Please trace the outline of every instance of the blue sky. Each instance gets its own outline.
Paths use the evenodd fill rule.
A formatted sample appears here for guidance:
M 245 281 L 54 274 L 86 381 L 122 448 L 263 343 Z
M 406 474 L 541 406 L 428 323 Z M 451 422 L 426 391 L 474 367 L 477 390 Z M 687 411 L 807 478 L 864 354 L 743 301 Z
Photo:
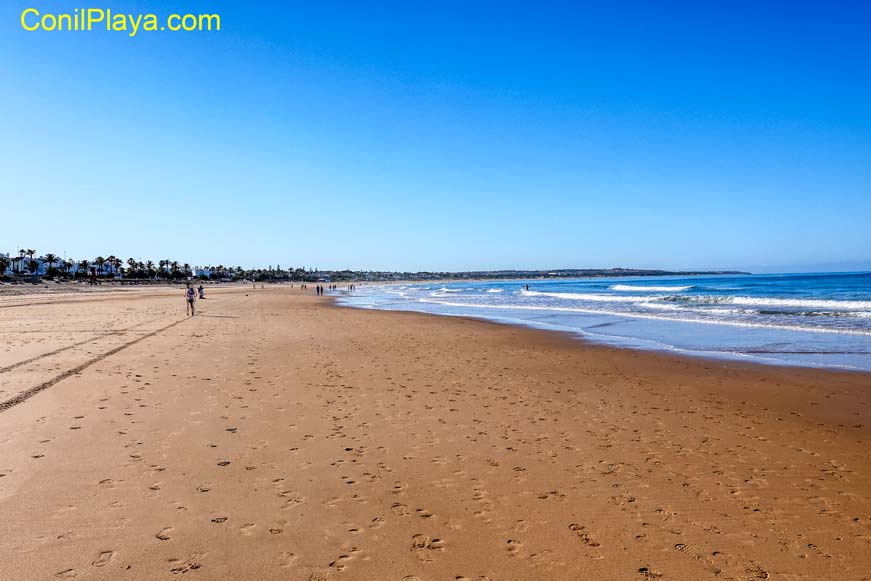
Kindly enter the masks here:
M 575 267 L 746 268 L 757 270 L 871 269 L 871 9 L 860 3 L 735 2 L 584 3 L 436 2 L 166 2 L 29 0 L 0 6 L 0 199 L 2 203 L 0 250 L 15 251 L 20 245 L 75 257 L 105 255 L 227 264 L 442 270 Z M 158 14 L 207 9 L 222 14 L 222 32 L 141 34 L 133 39 L 117 33 L 26 33 L 19 26 L 20 9 L 71 10 L 78 4 Z

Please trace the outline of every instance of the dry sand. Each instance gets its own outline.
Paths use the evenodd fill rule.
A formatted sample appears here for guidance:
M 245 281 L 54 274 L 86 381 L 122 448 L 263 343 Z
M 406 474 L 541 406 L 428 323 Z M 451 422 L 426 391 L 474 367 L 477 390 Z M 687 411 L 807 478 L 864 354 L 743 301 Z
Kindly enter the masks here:
M 565 336 L 468 320 L 346 309 L 282 286 L 271 290 L 211 290 L 199 316 L 185 319 L 180 292 L 151 289 L 135 293 L 105 293 L 64 302 L 22 301 L 0 306 L 0 402 L 0 444 L 0 579 L 101 578 L 453 580 L 598 579 L 868 579 L 871 575 L 871 466 L 869 459 L 871 378 L 867 375 L 742 366 L 591 346 Z

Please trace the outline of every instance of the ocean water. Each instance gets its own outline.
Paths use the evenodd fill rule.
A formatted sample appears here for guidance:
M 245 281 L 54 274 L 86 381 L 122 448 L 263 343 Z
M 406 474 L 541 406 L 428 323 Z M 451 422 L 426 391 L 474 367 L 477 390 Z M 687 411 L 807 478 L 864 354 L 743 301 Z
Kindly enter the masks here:
M 669 277 L 605 278 L 561 280 L 528 280 L 359 286 L 356 293 L 342 295 L 338 302 L 351 307 L 415 311 L 444 315 L 467 316 L 575 333 L 594 341 L 625 347 L 679 352 L 694 355 L 768 363 L 871 371 L 871 273 L 847 273 L 839 274 L 801 274 Z

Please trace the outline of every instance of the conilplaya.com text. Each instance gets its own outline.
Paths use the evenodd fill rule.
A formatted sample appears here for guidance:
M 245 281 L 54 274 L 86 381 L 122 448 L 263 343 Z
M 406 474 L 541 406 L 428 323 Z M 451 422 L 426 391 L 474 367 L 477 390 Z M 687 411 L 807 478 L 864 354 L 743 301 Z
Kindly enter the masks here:
M 23 10 L 20 17 L 22 28 L 29 32 L 80 32 L 103 31 L 123 33 L 130 37 L 149 32 L 205 32 L 221 30 L 221 18 L 219 14 L 171 14 L 163 16 L 153 13 L 132 13 L 118 12 L 105 8 L 79 8 L 66 12 L 51 12 L 32 7 Z

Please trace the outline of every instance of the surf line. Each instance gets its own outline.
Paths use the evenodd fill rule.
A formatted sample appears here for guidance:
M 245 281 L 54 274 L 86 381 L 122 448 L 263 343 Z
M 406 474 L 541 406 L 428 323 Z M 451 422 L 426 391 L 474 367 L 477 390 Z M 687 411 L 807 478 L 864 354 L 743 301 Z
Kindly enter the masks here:
M 133 340 L 114 348 L 87 361 L 17 395 L 7 400 L 0 403 L 0 413 L 28 400 L 30 398 L 69 377 L 76 374 L 101 361 L 116 354 L 125 349 L 165 331 L 189 319 L 186 317 L 161 328 L 141 336 Z

